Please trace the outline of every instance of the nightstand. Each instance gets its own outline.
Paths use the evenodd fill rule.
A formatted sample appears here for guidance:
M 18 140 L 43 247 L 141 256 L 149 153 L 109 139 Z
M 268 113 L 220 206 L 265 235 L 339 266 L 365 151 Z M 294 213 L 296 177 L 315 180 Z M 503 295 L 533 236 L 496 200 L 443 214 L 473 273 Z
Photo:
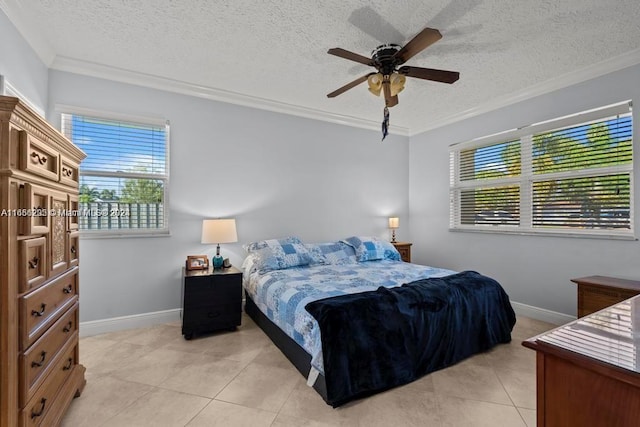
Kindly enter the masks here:
M 190 340 L 194 335 L 221 330 L 233 330 L 241 324 L 242 300 L 242 272 L 234 267 L 223 269 L 194 270 L 188 271 L 183 266 L 182 273 L 182 333 L 185 339 Z
M 578 290 L 577 318 L 582 317 L 623 301 L 636 295 L 640 294 L 640 281 L 621 279 L 603 276 L 591 276 L 581 278 L 571 279 L 571 281 L 577 284 Z
M 402 261 L 407 262 L 411 262 L 411 249 L 412 243 L 404 242 L 392 242 L 392 243 L 396 249 L 397 249 L 401 256 Z

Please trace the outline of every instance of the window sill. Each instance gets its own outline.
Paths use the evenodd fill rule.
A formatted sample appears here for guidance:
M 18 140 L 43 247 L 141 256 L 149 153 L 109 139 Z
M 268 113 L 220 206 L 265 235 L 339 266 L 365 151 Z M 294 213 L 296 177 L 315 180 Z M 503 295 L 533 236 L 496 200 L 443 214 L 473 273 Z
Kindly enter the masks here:
M 151 232 L 147 232 L 133 231 L 129 233 L 123 233 L 122 231 L 114 232 L 103 232 L 105 231 L 96 232 L 85 230 L 80 230 L 80 240 L 105 239 L 136 238 L 154 238 L 171 237 L 171 234 L 169 230 L 159 230 Z
M 449 232 L 465 232 L 491 234 L 521 235 L 524 236 L 540 236 L 578 238 L 598 239 L 611 240 L 624 240 L 633 241 L 638 240 L 634 235 L 589 233 L 571 232 L 547 231 L 533 231 L 516 229 L 494 228 L 449 228 Z

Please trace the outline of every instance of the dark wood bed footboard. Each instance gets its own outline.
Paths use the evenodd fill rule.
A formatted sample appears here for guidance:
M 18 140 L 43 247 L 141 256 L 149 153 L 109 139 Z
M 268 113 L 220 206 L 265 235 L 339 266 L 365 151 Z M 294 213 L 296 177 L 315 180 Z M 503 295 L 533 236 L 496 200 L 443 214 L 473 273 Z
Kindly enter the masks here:
M 251 318 L 266 334 L 273 342 L 291 362 L 306 380 L 311 367 L 311 356 L 297 343 L 284 332 L 265 315 L 259 309 L 248 295 L 246 295 L 245 311 Z M 326 385 L 324 376 L 320 374 L 314 383 L 313 387 L 326 402 L 327 398 Z

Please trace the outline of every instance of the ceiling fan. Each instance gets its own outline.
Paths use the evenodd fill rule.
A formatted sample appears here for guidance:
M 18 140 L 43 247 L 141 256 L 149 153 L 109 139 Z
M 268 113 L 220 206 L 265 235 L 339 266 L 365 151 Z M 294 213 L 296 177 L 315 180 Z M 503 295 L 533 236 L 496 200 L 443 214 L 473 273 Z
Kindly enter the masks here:
M 351 82 L 328 94 L 327 97 L 333 98 L 368 80 L 369 91 L 378 96 L 383 92 L 386 107 L 392 107 L 398 104 L 398 93 L 403 90 L 406 78 L 405 76 L 451 84 L 459 79 L 459 72 L 408 66 L 400 66 L 420 52 L 443 37 L 437 29 L 425 28 L 403 47 L 396 44 L 384 44 L 374 49 L 370 58 L 339 48 L 328 49 L 329 54 L 370 66 L 375 67 L 377 71 L 365 75 Z

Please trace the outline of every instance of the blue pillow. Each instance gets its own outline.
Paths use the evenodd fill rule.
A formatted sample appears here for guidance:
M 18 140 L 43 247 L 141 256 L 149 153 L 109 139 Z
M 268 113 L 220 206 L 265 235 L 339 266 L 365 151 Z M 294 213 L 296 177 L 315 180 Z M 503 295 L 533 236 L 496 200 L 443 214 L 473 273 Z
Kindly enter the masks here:
M 243 245 L 243 247 L 246 251 L 250 253 L 264 248 L 269 247 L 275 248 L 284 244 L 302 244 L 302 241 L 298 237 L 292 236 L 279 239 L 271 239 L 253 242 Z
M 325 264 L 351 264 L 357 262 L 355 250 L 352 247 L 342 242 L 331 242 L 329 243 L 322 243 L 318 245 L 322 253 L 326 260 Z
M 381 241 L 375 237 L 366 237 L 352 236 L 342 241 L 354 248 L 356 255 L 357 262 L 362 262 L 385 259 L 386 252 L 389 251 L 389 256 L 393 256 L 393 251 L 390 250 L 388 246 L 384 244 L 385 242 Z
M 303 266 L 308 266 L 312 260 L 310 253 L 302 243 L 286 243 L 276 246 L 268 246 L 251 252 L 256 255 L 254 262 L 254 268 L 261 273 L 265 273 L 271 271 Z
M 310 265 L 323 265 L 328 263 L 319 245 L 314 243 L 309 244 L 305 243 L 305 247 L 308 249 L 311 259 Z

